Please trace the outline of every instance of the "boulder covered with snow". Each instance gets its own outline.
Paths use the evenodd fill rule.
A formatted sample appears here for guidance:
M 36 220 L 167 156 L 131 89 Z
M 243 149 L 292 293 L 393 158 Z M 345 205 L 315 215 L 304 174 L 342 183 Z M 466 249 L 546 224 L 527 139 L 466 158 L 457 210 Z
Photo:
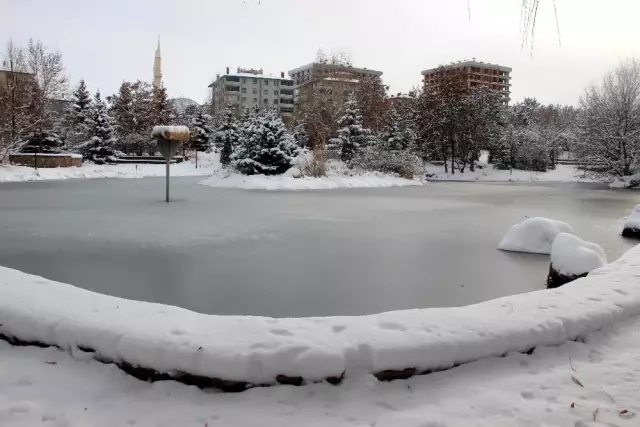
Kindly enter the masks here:
M 573 233 L 572 227 L 568 224 L 564 222 L 542 217 L 533 217 L 511 227 L 498 246 L 499 250 L 545 254 L 550 254 L 553 241 L 559 233 Z
M 607 261 L 606 255 L 602 247 L 594 243 L 588 242 L 568 233 L 559 233 L 556 237 L 552 245 L 550 270 L 547 280 L 547 288 L 556 288 L 579 278 L 584 277 L 590 272 L 605 265 Z
M 622 233 L 622 237 L 629 237 L 640 238 L 640 204 L 635 206 L 624 225 Z
M 301 178 L 302 176 L 301 172 L 299 168 L 294 166 L 290 168 L 282 175 L 286 177 L 297 178 Z

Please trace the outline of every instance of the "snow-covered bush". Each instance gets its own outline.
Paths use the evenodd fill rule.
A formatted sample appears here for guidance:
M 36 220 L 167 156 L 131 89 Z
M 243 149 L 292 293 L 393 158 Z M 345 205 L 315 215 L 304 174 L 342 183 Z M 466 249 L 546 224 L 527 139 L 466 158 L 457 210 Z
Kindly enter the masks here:
M 254 113 L 249 119 L 249 123 L 244 127 L 242 141 L 230 158 L 235 169 L 246 175 L 262 174 L 267 175 L 275 175 L 282 174 L 290 168 L 295 157 L 298 153 L 299 148 L 291 135 L 287 133 L 284 123 L 273 111 L 261 113 Z
M 327 169 L 327 154 L 325 150 L 318 149 L 311 151 L 306 151 L 298 156 L 298 167 L 302 176 L 313 177 L 321 177 L 326 175 Z
M 624 225 L 622 233 L 622 237 L 631 237 L 640 238 L 640 204 L 634 207 Z
M 211 148 L 211 141 L 213 132 L 208 123 L 212 118 L 201 110 L 192 118 L 190 130 L 191 136 L 189 143 L 190 146 L 193 150 L 203 152 L 209 152 Z
M 370 146 L 361 150 L 353 160 L 351 165 L 355 168 L 366 171 L 377 171 L 385 173 L 396 174 L 402 177 L 410 179 L 420 174 L 423 168 L 423 162 L 418 157 L 408 150 L 387 150 L 377 146 Z
M 552 246 L 550 255 L 551 260 L 549 273 L 547 281 L 547 288 L 556 288 L 572 281 L 580 277 L 584 277 L 590 272 L 605 265 L 607 262 L 606 255 L 602 247 L 594 243 L 587 242 L 569 233 L 559 233 L 554 240 Z
M 564 222 L 542 217 L 533 217 L 511 227 L 498 246 L 499 250 L 545 254 L 550 254 L 552 245 L 554 240 L 559 233 L 573 233 L 572 227 L 568 224 Z

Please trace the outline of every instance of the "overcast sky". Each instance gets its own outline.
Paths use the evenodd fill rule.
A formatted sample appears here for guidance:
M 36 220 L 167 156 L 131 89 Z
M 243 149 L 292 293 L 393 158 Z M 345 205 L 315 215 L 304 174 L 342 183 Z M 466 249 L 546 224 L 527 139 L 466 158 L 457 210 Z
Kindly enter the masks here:
M 384 71 L 384 83 L 391 85 L 391 92 L 407 91 L 420 82 L 420 71 L 441 64 L 474 57 L 479 60 L 512 67 L 512 98 L 517 101 L 532 95 L 544 103 L 575 104 L 585 85 L 598 80 L 621 60 L 634 56 L 640 58 L 640 0 L 556 0 L 562 45 L 558 41 L 552 0 L 540 0 L 534 54 L 521 50 L 520 0 L 470 0 L 470 20 L 466 0 L 286 0 L 192 0 L 0 0 L 0 43 L 12 38 L 20 44 L 33 37 L 62 52 L 73 85 L 83 77 L 92 91 L 99 88 L 105 95 L 115 92 L 123 80 L 152 80 L 152 70 L 157 34 L 161 35 L 164 82 L 171 97 L 186 96 L 202 103 L 207 93 L 207 86 L 218 73 L 224 73 L 225 66 L 263 68 L 267 74 L 276 74 L 313 61 L 319 46 L 326 52 L 349 51 L 355 65 Z

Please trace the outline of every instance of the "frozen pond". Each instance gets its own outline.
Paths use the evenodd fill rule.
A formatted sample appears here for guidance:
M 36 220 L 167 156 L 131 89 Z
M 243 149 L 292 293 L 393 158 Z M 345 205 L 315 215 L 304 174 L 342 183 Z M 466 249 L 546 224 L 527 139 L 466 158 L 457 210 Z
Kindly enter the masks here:
M 163 201 L 163 179 L 87 180 L 0 184 L 0 264 L 107 294 L 176 305 L 205 313 L 270 315 L 276 317 L 363 314 L 399 309 L 465 305 L 501 296 L 544 288 L 548 265 L 548 256 L 506 253 L 494 249 L 509 226 L 529 216 L 545 216 L 569 222 L 581 238 L 603 245 L 611 262 L 635 243 L 619 236 L 624 217 L 640 199 L 636 192 L 609 190 L 597 185 L 577 184 L 435 183 L 421 187 L 300 192 L 263 192 L 212 188 L 196 185 L 201 178 L 174 178 L 172 192 L 177 201 L 167 205 Z

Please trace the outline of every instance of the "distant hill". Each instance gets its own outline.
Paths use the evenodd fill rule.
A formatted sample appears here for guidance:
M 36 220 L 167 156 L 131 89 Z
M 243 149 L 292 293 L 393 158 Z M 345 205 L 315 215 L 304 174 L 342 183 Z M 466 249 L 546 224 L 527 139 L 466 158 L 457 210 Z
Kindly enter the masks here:
M 174 109 L 175 109 L 179 112 L 184 112 L 188 107 L 193 106 L 197 107 L 201 105 L 197 103 L 197 102 L 189 98 L 180 97 L 178 98 L 173 98 L 169 100 L 169 101 Z

